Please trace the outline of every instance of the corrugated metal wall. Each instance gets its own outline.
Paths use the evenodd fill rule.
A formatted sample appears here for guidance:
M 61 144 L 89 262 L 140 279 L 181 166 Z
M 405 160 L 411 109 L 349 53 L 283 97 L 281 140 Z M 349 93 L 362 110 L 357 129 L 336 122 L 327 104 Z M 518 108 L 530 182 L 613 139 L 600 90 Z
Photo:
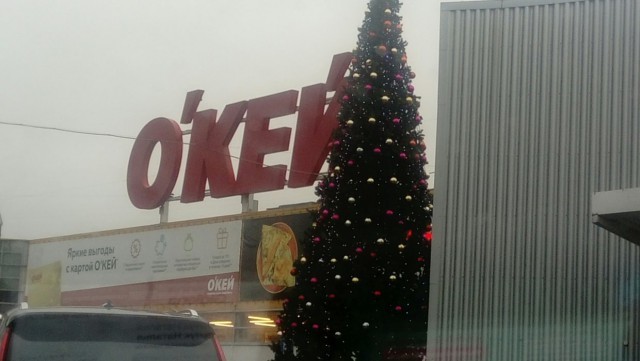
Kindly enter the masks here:
M 593 192 L 640 186 L 640 0 L 511 1 L 476 2 L 442 4 L 437 155 L 436 159 L 434 232 L 428 360 L 637 360 L 640 305 L 640 248 L 591 224 L 590 202 Z

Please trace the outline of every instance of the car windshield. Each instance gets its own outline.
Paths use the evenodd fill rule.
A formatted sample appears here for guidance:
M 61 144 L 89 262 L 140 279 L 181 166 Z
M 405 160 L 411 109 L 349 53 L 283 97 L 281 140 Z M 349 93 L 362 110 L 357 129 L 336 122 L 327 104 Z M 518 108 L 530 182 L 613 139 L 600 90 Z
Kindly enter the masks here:
M 640 0 L 0 0 L 0 315 L 0 360 L 81 360 L 360 361 L 640 361 Z M 100 314 L 112 309 L 122 320 L 44 314 L 64 308 Z M 202 323 L 167 326 L 136 315 L 176 316 L 178 310 L 185 319 Z M 43 310 L 38 318 L 20 319 L 10 328 L 4 328 L 9 319 Z
M 18 318 L 13 324 L 13 331 L 11 335 L 7 361 L 66 360 L 124 361 L 167 360 L 217 360 L 214 346 L 212 329 L 205 323 L 184 319 L 103 315 L 37 314 Z

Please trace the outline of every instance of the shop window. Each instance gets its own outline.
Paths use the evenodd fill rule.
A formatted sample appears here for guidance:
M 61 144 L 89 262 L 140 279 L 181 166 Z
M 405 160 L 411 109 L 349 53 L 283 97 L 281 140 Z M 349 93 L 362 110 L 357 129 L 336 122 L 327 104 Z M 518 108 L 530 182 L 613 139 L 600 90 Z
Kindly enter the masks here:
M 234 336 L 236 324 L 235 317 L 236 319 L 236 313 L 213 313 L 205 316 L 214 329 L 217 337 L 220 342 L 224 344 L 230 344 L 234 343 Z
M 275 322 L 278 315 L 278 311 L 265 312 L 260 312 L 216 313 L 207 315 L 207 317 L 214 328 L 221 343 L 270 345 L 277 335 L 277 328 Z
M 7 277 L 20 278 L 22 270 L 26 268 L 25 267 L 19 266 L 13 266 L 4 265 L 0 266 L 0 273 L 2 277 L 7 278 Z

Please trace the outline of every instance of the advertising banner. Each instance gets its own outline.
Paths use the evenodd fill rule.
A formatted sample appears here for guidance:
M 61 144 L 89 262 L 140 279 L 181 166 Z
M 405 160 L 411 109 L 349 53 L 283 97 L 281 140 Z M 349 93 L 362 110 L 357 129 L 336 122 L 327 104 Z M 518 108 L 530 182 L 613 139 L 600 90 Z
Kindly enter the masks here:
M 299 244 L 303 239 L 305 232 L 311 225 L 312 218 L 309 213 L 287 215 L 244 220 L 243 243 L 241 270 L 241 283 L 240 296 L 241 300 L 268 300 L 284 298 L 284 291 L 295 284 L 295 278 L 290 273 L 294 260 L 298 258 Z
M 102 304 L 108 300 L 120 306 L 151 304 L 219 302 L 232 302 L 238 299 L 240 262 L 241 232 L 242 221 L 233 221 L 110 235 L 31 244 L 28 266 L 27 295 L 29 303 L 36 305 L 91 305 Z

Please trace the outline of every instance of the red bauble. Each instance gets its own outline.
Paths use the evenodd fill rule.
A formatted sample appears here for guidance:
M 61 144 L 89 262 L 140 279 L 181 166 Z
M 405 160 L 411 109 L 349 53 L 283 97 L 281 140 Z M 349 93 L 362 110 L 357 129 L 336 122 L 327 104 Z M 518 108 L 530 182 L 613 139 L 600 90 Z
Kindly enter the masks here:
M 425 240 L 430 243 L 432 240 L 432 233 L 431 231 L 427 231 L 424 235 Z

